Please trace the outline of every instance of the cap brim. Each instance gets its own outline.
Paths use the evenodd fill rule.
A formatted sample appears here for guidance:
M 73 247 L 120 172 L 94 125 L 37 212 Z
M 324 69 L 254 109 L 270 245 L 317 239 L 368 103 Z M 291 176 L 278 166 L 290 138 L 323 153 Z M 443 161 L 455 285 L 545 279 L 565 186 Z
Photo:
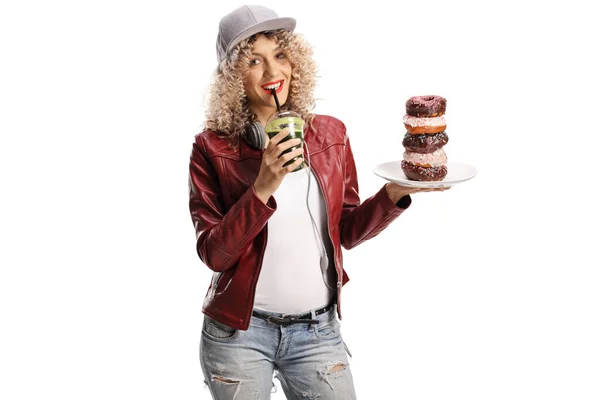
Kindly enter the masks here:
M 267 31 L 286 30 L 292 32 L 294 31 L 296 24 L 296 20 L 292 18 L 286 17 L 281 18 L 277 18 L 264 21 L 257 24 L 239 33 L 231 42 L 226 50 L 226 54 L 229 54 L 230 51 L 243 40 L 248 38 L 258 33 Z

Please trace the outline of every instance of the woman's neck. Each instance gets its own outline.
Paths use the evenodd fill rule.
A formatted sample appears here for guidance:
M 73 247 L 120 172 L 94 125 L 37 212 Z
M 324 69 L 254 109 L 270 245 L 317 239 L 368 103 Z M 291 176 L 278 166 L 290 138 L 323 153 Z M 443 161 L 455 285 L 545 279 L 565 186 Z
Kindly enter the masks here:
M 268 119 L 277 111 L 277 109 L 273 107 L 260 107 L 262 108 L 252 109 L 251 107 L 251 111 L 255 114 L 257 119 L 261 124 L 264 127 L 267 123 Z

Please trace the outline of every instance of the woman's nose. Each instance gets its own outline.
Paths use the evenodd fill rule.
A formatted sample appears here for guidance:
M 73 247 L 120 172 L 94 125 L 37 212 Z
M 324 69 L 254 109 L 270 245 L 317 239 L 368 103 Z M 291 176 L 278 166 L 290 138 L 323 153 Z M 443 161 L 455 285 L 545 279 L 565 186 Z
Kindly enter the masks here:
M 272 62 L 265 62 L 265 70 L 264 72 L 265 76 L 276 76 L 277 74 L 276 64 Z

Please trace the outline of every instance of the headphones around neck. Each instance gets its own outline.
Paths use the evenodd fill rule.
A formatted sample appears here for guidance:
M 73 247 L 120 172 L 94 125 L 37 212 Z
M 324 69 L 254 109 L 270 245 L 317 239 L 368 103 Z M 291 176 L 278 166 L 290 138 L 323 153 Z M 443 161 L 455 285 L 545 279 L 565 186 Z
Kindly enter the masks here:
M 266 134 L 264 129 L 262 125 L 258 121 L 254 121 L 245 128 L 245 133 L 244 138 L 249 145 L 254 148 L 258 150 L 263 150 L 266 146 Z

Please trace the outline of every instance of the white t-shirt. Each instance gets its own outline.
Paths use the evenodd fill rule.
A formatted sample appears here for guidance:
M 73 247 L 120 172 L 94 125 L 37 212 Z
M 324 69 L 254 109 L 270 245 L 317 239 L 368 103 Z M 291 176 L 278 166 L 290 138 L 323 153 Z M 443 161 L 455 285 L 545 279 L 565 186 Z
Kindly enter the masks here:
M 305 312 L 329 304 L 335 292 L 327 287 L 321 267 L 321 260 L 324 250 L 313 226 L 306 202 L 309 177 L 308 168 L 287 174 L 274 195 L 278 207 L 267 223 L 267 242 L 261 270 L 256 290 L 254 307 L 263 310 L 288 314 Z M 327 231 L 327 218 L 326 207 L 323 196 L 312 171 L 310 171 L 310 189 L 308 201 L 314 221 L 327 250 L 331 251 L 332 246 Z M 334 271 L 332 261 L 326 272 L 331 275 Z M 329 283 L 330 288 L 336 287 Z

